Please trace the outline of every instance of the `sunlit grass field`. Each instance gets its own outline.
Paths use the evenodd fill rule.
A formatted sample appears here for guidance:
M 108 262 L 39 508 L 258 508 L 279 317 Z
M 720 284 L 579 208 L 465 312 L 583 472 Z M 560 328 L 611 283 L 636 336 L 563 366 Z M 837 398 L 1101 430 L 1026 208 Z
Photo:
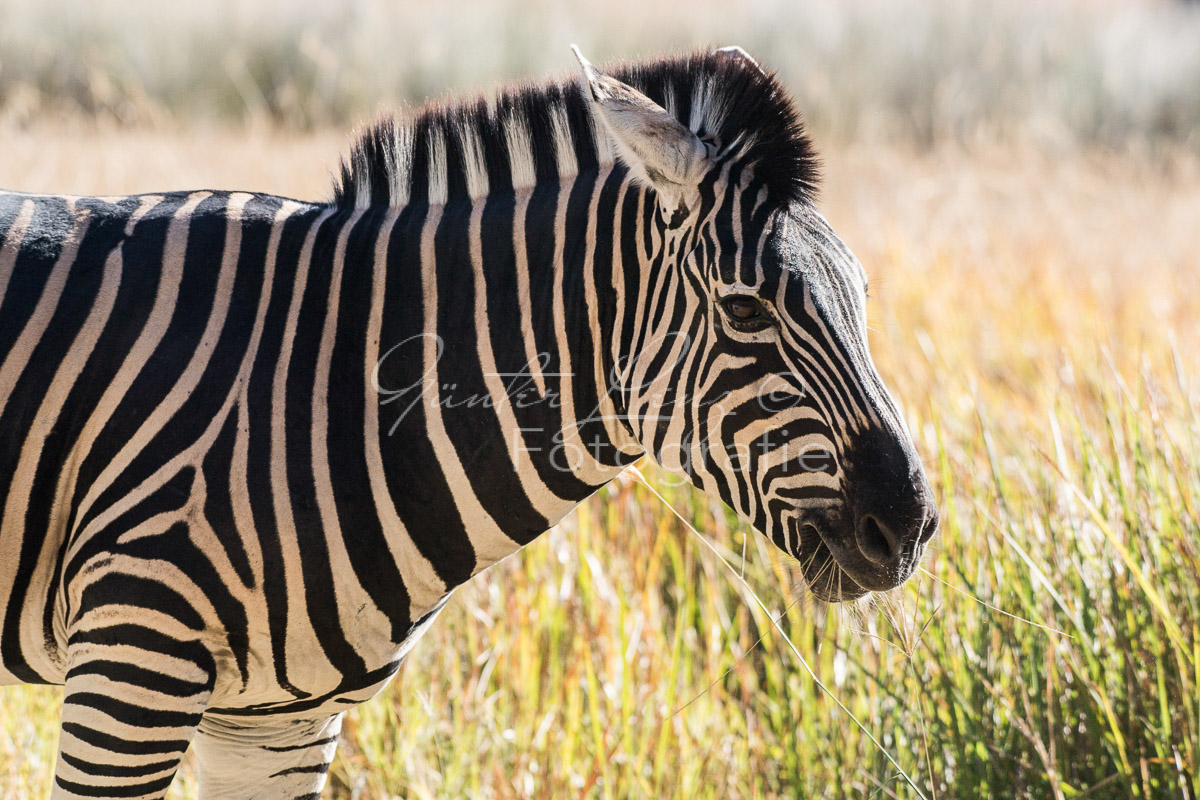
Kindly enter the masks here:
M 631 476 L 602 491 L 554 531 L 462 588 L 388 690 L 349 715 L 327 794 L 335 798 L 1010 798 L 1196 798 L 1200 782 L 1200 168 L 1192 156 L 1146 159 L 1075 150 L 1054 156 L 1018 149 L 963 152 L 944 147 L 920 154 L 874 146 L 827 148 L 823 210 L 872 275 L 872 349 L 885 379 L 904 407 L 939 500 L 944 524 L 922 571 L 900 591 L 849 607 L 820 607 L 805 598 L 789 563 L 725 509 L 641 464 L 661 499 Z M 322 198 L 344 135 L 181 130 L 138 133 L 88 127 L 36 127 L 5 137 L 0 187 L 82 193 L 212 187 L 268 190 L 306 198 Z M 52 781 L 59 692 L 52 688 L 0 688 L 0 797 L 42 797 Z M 186 764 L 172 797 L 196 797 L 196 782 Z

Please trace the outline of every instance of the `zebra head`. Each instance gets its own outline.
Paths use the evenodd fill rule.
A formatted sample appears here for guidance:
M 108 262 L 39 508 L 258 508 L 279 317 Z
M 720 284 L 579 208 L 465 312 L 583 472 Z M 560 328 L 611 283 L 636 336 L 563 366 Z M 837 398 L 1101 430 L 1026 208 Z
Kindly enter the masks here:
M 679 84 L 662 86 L 631 72 L 624 81 L 598 71 L 580 57 L 598 128 L 605 129 L 621 160 L 655 208 L 645 234 L 644 289 L 622 312 L 614 378 L 633 437 L 659 464 L 722 500 L 800 563 L 810 589 L 821 599 L 842 600 L 898 586 L 912 574 L 939 522 L 931 491 L 909 434 L 868 353 L 866 314 L 867 278 L 861 265 L 814 207 L 815 157 L 796 115 L 778 83 L 740 50 L 728 49 L 696 60 L 684 110 Z

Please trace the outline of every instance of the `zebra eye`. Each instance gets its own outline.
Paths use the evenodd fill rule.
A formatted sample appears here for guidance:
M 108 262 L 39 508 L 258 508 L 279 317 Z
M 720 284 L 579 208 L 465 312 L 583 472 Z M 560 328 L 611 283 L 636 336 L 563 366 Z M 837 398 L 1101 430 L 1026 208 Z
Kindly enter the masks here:
M 721 300 L 721 305 L 728 316 L 731 324 L 735 329 L 746 332 L 754 332 L 762 330 L 769 326 L 772 320 L 758 299 L 747 295 L 732 295 Z

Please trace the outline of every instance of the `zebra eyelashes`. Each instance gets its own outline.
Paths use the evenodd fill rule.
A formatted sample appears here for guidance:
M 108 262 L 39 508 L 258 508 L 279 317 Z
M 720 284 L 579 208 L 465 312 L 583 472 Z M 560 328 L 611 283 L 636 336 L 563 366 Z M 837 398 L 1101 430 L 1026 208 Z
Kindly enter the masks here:
M 743 294 L 734 294 L 721 299 L 720 304 L 731 327 L 741 332 L 750 333 L 762 331 L 774 324 L 775 320 L 758 298 Z

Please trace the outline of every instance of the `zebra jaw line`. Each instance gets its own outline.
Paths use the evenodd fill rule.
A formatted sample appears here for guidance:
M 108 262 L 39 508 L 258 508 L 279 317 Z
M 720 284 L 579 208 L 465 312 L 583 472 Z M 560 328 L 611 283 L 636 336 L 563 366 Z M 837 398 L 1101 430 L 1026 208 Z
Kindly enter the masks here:
M 504 88 L 494 97 L 427 106 L 403 120 L 382 119 L 358 137 L 328 203 L 212 191 L 100 198 L 0 194 L 0 681 L 66 684 L 54 797 L 163 797 L 185 750 L 194 743 L 204 797 L 316 797 L 323 786 L 345 709 L 379 692 L 459 584 L 533 540 L 642 455 L 728 505 L 794 558 L 816 597 L 835 602 L 898 586 L 914 572 L 938 516 L 911 440 L 867 353 L 864 270 L 814 207 L 817 158 L 782 85 L 739 48 L 598 69 L 577 53 L 579 80 Z

